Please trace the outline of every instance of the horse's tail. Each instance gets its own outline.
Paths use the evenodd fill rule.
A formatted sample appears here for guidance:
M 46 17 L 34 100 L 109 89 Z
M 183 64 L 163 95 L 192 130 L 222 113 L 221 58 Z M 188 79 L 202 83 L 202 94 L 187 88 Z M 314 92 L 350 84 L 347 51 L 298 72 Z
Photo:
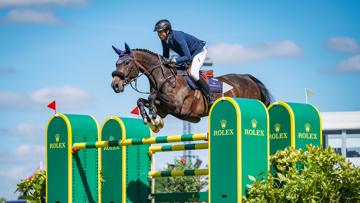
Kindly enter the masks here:
M 248 77 L 250 77 L 257 85 L 260 91 L 261 95 L 261 101 L 266 105 L 264 106 L 269 106 L 269 104 L 270 104 L 272 100 L 272 96 L 269 91 L 263 83 L 255 77 L 249 74 L 248 73 Z

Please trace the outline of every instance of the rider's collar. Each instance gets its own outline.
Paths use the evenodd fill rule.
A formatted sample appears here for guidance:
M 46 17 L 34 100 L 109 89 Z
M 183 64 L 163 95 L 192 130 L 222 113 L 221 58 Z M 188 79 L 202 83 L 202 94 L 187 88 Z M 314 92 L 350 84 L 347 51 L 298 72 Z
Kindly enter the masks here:
M 166 43 L 170 43 L 169 42 L 171 36 L 172 38 L 173 32 L 170 32 L 166 40 Z

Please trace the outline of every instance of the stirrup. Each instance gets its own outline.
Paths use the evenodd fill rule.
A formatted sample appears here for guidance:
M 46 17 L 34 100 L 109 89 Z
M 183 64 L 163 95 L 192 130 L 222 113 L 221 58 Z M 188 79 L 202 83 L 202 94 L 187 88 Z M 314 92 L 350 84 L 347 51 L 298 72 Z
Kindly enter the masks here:
M 214 95 L 209 94 L 208 96 L 207 94 L 208 101 L 211 106 L 212 102 L 213 104 L 215 100 L 215 97 L 212 96 Z

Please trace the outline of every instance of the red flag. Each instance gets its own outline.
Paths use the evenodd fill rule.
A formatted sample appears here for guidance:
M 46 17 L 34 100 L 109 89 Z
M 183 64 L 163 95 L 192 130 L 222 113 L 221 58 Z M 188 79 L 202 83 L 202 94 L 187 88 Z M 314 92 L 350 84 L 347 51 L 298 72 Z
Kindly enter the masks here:
M 139 115 L 140 113 L 139 109 L 140 108 L 136 107 L 130 112 L 132 114 Z
M 47 107 L 54 110 L 56 115 L 56 100 L 54 100 L 49 104 L 48 103 Z

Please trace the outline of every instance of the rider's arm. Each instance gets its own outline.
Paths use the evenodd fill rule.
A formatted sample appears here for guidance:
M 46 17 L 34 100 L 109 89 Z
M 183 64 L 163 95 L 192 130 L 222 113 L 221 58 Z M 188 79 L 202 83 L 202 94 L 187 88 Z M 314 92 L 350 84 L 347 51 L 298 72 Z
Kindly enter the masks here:
M 190 61 L 191 60 L 191 56 L 190 51 L 186 42 L 186 40 L 182 37 L 178 37 L 176 40 L 180 47 L 182 51 L 182 52 L 184 55 L 180 57 L 176 58 L 176 64 L 179 64 Z
M 163 55 L 165 58 L 169 58 L 170 49 L 169 48 L 166 44 L 165 41 L 161 41 L 163 50 Z

